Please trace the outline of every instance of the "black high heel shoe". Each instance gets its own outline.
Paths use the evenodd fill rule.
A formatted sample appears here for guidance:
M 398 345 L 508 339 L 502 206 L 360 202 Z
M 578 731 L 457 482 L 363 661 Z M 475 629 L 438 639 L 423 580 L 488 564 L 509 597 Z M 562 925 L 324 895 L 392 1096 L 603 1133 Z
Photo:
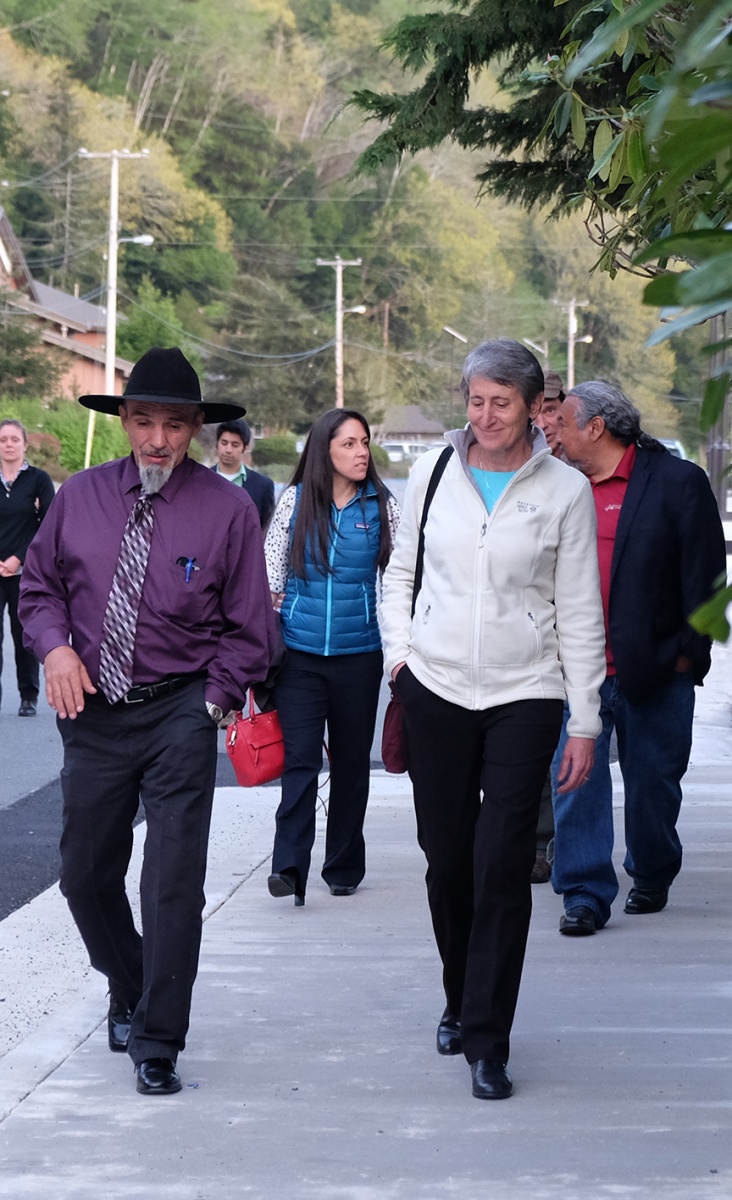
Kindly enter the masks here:
M 305 895 L 299 884 L 299 874 L 294 870 L 286 870 L 271 874 L 268 878 L 268 888 L 271 895 L 278 898 L 294 895 L 294 906 L 304 906 L 305 900 Z

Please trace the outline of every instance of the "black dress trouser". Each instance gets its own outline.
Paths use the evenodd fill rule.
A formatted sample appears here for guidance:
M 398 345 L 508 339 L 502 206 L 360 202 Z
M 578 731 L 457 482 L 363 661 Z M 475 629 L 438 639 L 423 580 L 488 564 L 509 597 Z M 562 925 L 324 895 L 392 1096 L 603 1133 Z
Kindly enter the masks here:
M 382 650 L 349 655 L 321 656 L 290 649 L 276 684 L 276 702 L 285 744 L 285 763 L 280 804 L 277 811 L 272 871 L 296 870 L 300 888 L 304 894 L 315 836 L 318 777 L 323 765 L 323 743 L 326 727 L 330 761 L 330 783 L 325 852 L 322 876 L 328 885 L 358 886 L 365 875 L 365 848 L 363 828 L 369 792 L 370 760 L 383 668 Z
M 450 703 L 423 686 L 405 665 L 397 675 L 396 690 L 403 709 L 420 845 L 427 859 L 426 883 L 434 931 L 442 962 L 447 1008 L 461 1019 L 463 1051 L 469 1063 L 483 1058 L 506 1063 L 509 1056 L 509 1040 L 519 991 L 532 905 L 530 877 L 535 858 L 537 818 L 541 792 L 562 726 L 562 700 L 522 700 L 475 712 Z
M 21 574 L 8 577 L 0 577 L 0 673 L 2 672 L 3 658 L 2 645 L 4 628 L 4 611 L 7 604 L 15 655 L 16 675 L 18 690 L 21 700 L 37 701 L 39 693 L 39 663 L 35 655 L 24 647 L 22 626 L 18 616 L 18 605 Z
M 57 720 L 65 748 L 61 777 L 64 801 L 60 885 L 86 946 L 92 965 L 108 978 L 110 994 L 135 1006 L 128 1051 L 135 1064 L 152 1057 L 176 1058 L 185 1043 L 200 946 L 207 848 L 216 771 L 217 731 L 205 708 L 204 679 L 198 679 L 172 694 L 137 704 L 110 706 L 100 693 L 87 698 L 84 710 L 75 720 Z M 142 936 L 137 932 L 124 884 L 133 845 L 133 822 L 141 802 L 146 820 L 144 859 L 140 883 Z

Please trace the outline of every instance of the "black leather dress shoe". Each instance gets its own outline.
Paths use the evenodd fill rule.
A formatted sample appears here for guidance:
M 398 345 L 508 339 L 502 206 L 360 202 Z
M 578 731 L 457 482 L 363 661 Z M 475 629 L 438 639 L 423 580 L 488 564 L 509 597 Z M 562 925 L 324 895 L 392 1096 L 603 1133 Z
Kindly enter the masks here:
M 37 715 L 37 705 L 35 701 L 23 699 L 20 704 L 18 715 L 21 717 L 31 717 Z
M 559 928 L 560 933 L 570 936 L 587 936 L 595 933 L 598 927 L 595 913 L 589 906 L 580 905 L 571 907 L 560 919 Z
M 668 898 L 668 888 L 656 889 L 633 887 L 629 893 L 624 906 L 624 912 L 631 915 L 650 914 L 660 912 L 665 908 Z
M 356 893 L 357 887 L 356 885 L 329 885 L 330 894 L 333 896 L 350 896 Z
M 157 1057 L 144 1060 L 135 1066 L 135 1071 L 137 1079 L 136 1088 L 138 1093 L 150 1095 L 158 1095 L 178 1093 L 181 1089 L 182 1084 L 173 1062 L 167 1058 Z
M 502 1062 L 481 1059 L 471 1064 L 472 1086 L 472 1093 L 475 1098 L 497 1100 L 511 1097 L 513 1087 L 512 1081 Z
M 536 850 L 535 862 L 531 874 L 531 884 L 538 884 L 546 883 L 550 880 L 552 871 L 551 863 L 547 859 L 545 852 Z
M 131 1022 L 134 1010 L 127 1001 L 119 1000 L 111 996 L 108 1014 L 108 1042 L 110 1051 L 123 1053 L 127 1051 Z
M 298 872 L 285 870 L 281 872 L 273 873 L 268 878 L 268 887 L 270 894 L 274 897 L 280 898 L 293 895 L 295 906 L 303 906 L 305 902 L 305 896 L 299 885 Z
M 462 1052 L 461 1031 L 461 1023 L 459 1018 L 450 1013 L 446 1008 L 437 1027 L 436 1041 L 438 1054 L 446 1056 L 458 1055 Z

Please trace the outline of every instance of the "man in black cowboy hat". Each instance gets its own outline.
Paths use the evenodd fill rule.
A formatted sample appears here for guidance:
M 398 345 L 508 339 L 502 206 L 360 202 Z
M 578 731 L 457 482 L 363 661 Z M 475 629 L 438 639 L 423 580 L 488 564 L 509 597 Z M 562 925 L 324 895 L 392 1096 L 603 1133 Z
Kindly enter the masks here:
M 131 456 L 80 472 L 62 486 L 25 560 L 20 608 L 28 647 L 44 662 L 47 701 L 56 710 L 64 746 L 61 886 L 95 968 L 108 977 L 110 997 L 108 1024 L 110 1050 L 128 1052 L 135 1065 L 137 1091 L 146 1094 L 169 1094 L 182 1088 L 175 1061 L 184 1047 L 200 944 L 207 844 L 215 779 L 218 726 L 229 709 L 240 707 L 249 685 L 264 679 L 272 655 L 274 625 L 257 510 L 248 496 L 188 457 L 188 446 L 204 421 L 223 421 L 244 412 L 236 405 L 203 403 L 197 373 L 179 350 L 153 348 L 135 365 L 123 397 L 84 395 L 80 403 L 97 411 L 119 414 L 131 444 Z M 124 885 L 132 847 L 132 825 L 141 801 L 147 824 L 141 894 L 142 937 L 135 927 Z

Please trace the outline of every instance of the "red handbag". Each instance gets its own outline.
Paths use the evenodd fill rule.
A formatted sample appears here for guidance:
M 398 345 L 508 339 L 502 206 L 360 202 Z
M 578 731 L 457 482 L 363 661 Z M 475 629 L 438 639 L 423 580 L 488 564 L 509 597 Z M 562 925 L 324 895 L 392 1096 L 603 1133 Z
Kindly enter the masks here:
M 394 691 L 394 683 L 390 679 L 389 686 L 392 695 L 385 710 L 382 735 L 382 760 L 387 773 L 401 774 L 408 770 L 406 740 L 404 735 L 402 707 L 399 700 Z
M 241 711 L 236 714 L 235 721 L 227 728 L 226 747 L 238 784 L 244 787 L 252 787 L 271 782 L 283 775 L 285 762 L 283 734 L 276 710 L 255 713 L 253 691 L 249 688 L 249 713 L 247 717 Z

